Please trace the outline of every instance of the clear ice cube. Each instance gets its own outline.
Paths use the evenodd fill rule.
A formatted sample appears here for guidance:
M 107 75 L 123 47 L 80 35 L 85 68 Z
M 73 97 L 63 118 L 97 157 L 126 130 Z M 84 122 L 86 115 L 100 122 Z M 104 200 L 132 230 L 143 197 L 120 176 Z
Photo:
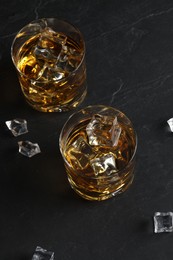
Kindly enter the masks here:
M 95 176 L 108 176 L 113 174 L 116 173 L 117 175 L 117 178 L 119 178 L 118 173 L 117 174 L 118 169 L 117 170 L 115 159 L 113 155 L 111 154 L 107 154 L 102 156 L 101 156 L 90 160 L 90 163 L 94 171 Z
M 80 62 L 82 58 L 83 53 L 81 53 L 81 50 L 75 49 L 71 47 L 72 43 L 69 44 L 67 41 L 67 36 L 62 33 L 54 32 L 50 27 L 46 27 L 40 34 L 37 44 L 33 49 L 33 55 L 37 61 L 39 65 L 40 70 L 38 74 L 37 81 L 38 79 L 45 80 L 59 80 L 65 77 L 70 73 L 76 69 Z
M 32 260 L 54 260 L 54 252 L 48 251 L 47 250 L 42 248 L 38 246 L 37 246 L 33 255 Z
M 82 170 L 80 169 L 85 169 L 89 164 L 89 159 L 93 157 L 94 155 L 94 154 L 91 147 L 90 147 L 84 139 L 85 138 L 81 137 L 82 136 L 78 137 L 76 141 L 73 143 L 68 151 L 69 157 L 71 158 L 72 162 L 72 164 L 74 164 L 76 168 Z
M 82 136 L 78 137 L 77 139 L 72 145 L 76 150 L 80 152 L 85 154 L 87 156 L 91 156 L 93 153 L 92 149 L 84 139 Z
M 48 80 L 59 80 L 63 78 L 64 76 L 65 78 L 65 72 L 61 69 L 55 66 L 54 67 L 50 67 L 49 64 L 45 64 L 38 74 L 38 75 L 37 79 Z
M 167 122 L 170 128 L 171 132 L 173 132 L 173 118 L 169 118 L 171 119 L 167 120 Z
M 173 232 L 173 213 L 171 212 L 164 213 L 162 212 L 156 212 L 154 215 L 154 232 L 156 233 L 169 232 Z
M 72 163 L 75 167 L 76 169 L 81 170 L 86 169 L 84 168 L 88 167 L 89 163 L 89 160 L 87 156 L 79 152 L 74 150 L 75 149 L 71 149 L 69 150 L 70 158 L 70 159 Z
M 34 48 L 33 50 L 33 54 L 38 62 L 40 66 L 40 70 L 38 74 L 37 79 L 48 80 L 57 80 L 61 79 L 65 76 L 61 68 L 57 67 L 57 65 L 56 65 L 62 51 L 62 47 L 66 42 L 66 36 L 62 34 L 61 35 L 57 33 L 47 26 L 40 34 L 37 44 Z
M 38 42 L 33 51 L 36 58 L 39 59 L 43 60 L 47 62 L 51 62 L 55 63 L 57 60 L 61 52 L 62 48 L 62 44 L 64 44 L 66 40 L 66 37 L 64 37 L 64 41 L 60 38 L 56 37 L 59 35 L 47 26 L 40 34 L 40 36 Z
M 5 122 L 8 128 L 12 133 L 12 134 L 16 137 L 23 134 L 28 133 L 27 125 L 27 121 L 24 119 L 12 119 L 14 120 L 7 121 Z
M 18 143 L 19 149 L 19 153 L 28 157 L 31 157 L 41 152 L 39 145 L 37 143 L 33 143 L 29 141 L 19 141 Z
M 121 128 L 118 123 L 117 121 L 117 117 L 106 116 L 100 115 L 94 115 L 90 122 L 89 123 L 86 128 L 86 130 L 89 140 L 89 144 L 93 146 L 99 146 L 97 145 L 104 146 L 117 146 L 121 132 Z
M 116 116 L 113 122 L 112 126 L 110 130 L 112 145 L 113 146 L 117 146 L 118 144 L 119 139 L 121 134 L 121 128 L 118 123 L 117 121 L 117 117 Z
M 56 66 L 60 68 L 61 68 L 67 72 L 67 74 L 68 74 L 76 69 L 80 63 L 82 59 L 83 52 L 79 49 L 78 50 L 73 48 L 67 43 L 66 43 L 62 46 L 62 50 L 58 58 Z

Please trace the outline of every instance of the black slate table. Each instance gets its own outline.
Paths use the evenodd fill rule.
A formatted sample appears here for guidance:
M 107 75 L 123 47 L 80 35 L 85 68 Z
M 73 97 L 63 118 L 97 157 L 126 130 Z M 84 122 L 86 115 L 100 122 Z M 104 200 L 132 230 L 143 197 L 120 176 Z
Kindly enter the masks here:
M 62 0 L 45 0 L 20 1 L 0 0 L 1 13 L 0 18 L 0 84 L 1 88 L 0 103 L 0 259 L 5 260 L 27 260 L 31 259 L 35 246 L 39 245 L 46 249 L 54 251 L 56 260 L 139 260 L 172 259 L 173 251 L 173 233 L 153 234 L 153 214 L 157 211 L 173 211 L 173 134 L 169 132 L 166 121 L 173 116 L 173 2 L 164 0 L 152 1 L 130 1 L 98 0 L 94 1 Z M 137 162 L 134 182 L 127 192 L 104 202 L 89 202 L 78 197 L 71 189 L 68 183 L 62 159 L 59 151 L 58 140 L 62 126 L 72 112 L 62 113 L 43 113 L 35 111 L 26 104 L 21 92 L 16 72 L 10 57 L 10 47 L 16 32 L 29 22 L 41 17 L 55 17 L 69 21 L 78 27 L 83 34 L 86 42 L 86 49 L 88 93 L 87 97 L 79 108 L 89 105 L 98 104 L 110 105 L 124 112 L 132 121 L 136 129 L 138 136 Z M 5 121 L 16 118 L 25 118 L 28 122 L 29 134 L 20 137 L 14 138 L 5 126 Z M 22 139 L 39 143 L 42 153 L 30 159 L 19 154 L 17 142 Z

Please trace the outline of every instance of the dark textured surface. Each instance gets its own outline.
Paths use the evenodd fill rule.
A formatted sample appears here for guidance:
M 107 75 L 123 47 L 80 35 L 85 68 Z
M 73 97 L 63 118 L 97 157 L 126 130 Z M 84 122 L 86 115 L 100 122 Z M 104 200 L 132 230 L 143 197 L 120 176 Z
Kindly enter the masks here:
M 0 239 L 0 260 L 30 260 L 34 249 L 38 245 L 55 252 L 55 260 L 116 260 L 135 260 L 172 259 L 173 249 L 172 245 L 173 234 L 153 234 L 153 222 L 152 217 L 155 211 L 173 211 L 173 134 L 169 133 L 166 124 L 168 118 L 173 117 L 173 1 L 158 1 L 125 1 L 103 0 L 97 1 L 71 0 L 54 0 L 46 1 L 42 0 L 22 1 L 0 0 L 1 11 L 0 22 L 0 74 L 1 90 L 0 113 Z M 17 31 L 30 21 L 42 17 L 58 17 L 69 21 L 79 27 L 83 34 L 86 42 L 87 54 L 88 95 L 81 107 L 91 104 L 100 104 L 111 105 L 123 111 L 132 121 L 138 134 L 139 143 L 138 147 L 136 172 L 133 184 L 127 192 L 112 199 L 102 202 L 88 202 L 79 198 L 69 187 L 58 145 L 58 139 L 61 128 L 68 117 L 72 112 L 61 114 L 46 114 L 35 111 L 26 104 L 21 93 L 15 69 L 10 58 L 10 49 L 13 38 Z M 14 139 L 6 128 L 4 122 L 17 117 L 28 119 L 29 134 Z M 30 159 L 18 154 L 17 140 L 28 140 L 40 143 L 42 153 Z

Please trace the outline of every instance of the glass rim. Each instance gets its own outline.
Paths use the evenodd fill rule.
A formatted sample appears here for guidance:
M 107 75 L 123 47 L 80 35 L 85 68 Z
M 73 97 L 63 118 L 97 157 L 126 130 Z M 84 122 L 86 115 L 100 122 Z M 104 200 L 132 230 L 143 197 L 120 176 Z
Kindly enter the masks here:
M 77 175 L 79 175 L 83 177 L 83 178 L 92 179 L 106 179 L 113 178 L 117 173 L 121 173 L 121 172 L 125 171 L 125 170 L 133 161 L 135 157 L 137 149 L 138 143 L 138 139 L 137 134 L 131 121 L 124 113 L 117 109 L 110 106 L 102 105 L 90 105 L 78 110 L 78 111 L 71 114 L 64 124 L 61 130 L 59 138 L 59 148 L 62 156 L 66 164 L 71 168 L 71 166 L 67 160 L 66 159 L 63 153 L 61 145 L 63 132 L 64 132 L 65 128 L 72 118 L 76 115 L 81 113 L 82 111 L 82 110 L 94 108 L 106 108 L 111 109 L 120 113 L 124 115 L 129 121 L 133 129 L 135 140 L 135 145 L 133 153 L 130 159 L 126 165 L 125 166 L 125 167 L 120 170 L 119 170 L 113 174 L 109 176 L 88 176 L 80 174 L 80 172 L 77 172 Z
M 82 58 L 80 62 L 76 68 L 65 77 L 61 78 L 63 79 L 55 80 L 56 81 L 52 80 L 48 81 L 50 82 L 63 82 L 65 80 L 69 80 L 67 79 L 74 75 L 75 74 L 82 64 L 85 58 L 86 51 L 86 47 L 83 35 L 79 29 L 71 23 L 66 20 L 56 18 L 50 18 L 52 17 L 47 18 L 44 18 L 36 19 L 27 24 L 20 29 L 16 34 L 12 42 L 11 47 L 11 58 L 13 63 L 15 67 L 19 74 L 28 79 L 33 80 L 39 83 L 43 83 L 47 82 L 46 80 L 44 81 L 39 80 L 31 78 L 30 78 L 23 73 L 17 66 L 13 56 L 14 45 L 16 41 L 18 35 L 22 32 L 24 28 L 35 22 L 47 20 L 53 19 L 57 21 L 60 21 L 67 24 L 71 26 L 78 32 L 83 43 L 83 47 L 84 49 Z

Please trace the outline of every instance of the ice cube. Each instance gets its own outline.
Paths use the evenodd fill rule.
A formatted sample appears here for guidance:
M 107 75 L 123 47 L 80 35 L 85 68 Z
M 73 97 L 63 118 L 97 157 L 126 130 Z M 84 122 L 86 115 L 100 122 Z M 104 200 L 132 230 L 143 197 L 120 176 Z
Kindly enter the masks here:
M 43 60 L 47 62 L 53 62 L 55 63 L 57 61 L 62 50 L 62 45 L 65 44 L 66 40 L 67 37 L 64 35 L 60 35 L 52 30 L 51 28 L 47 27 L 40 33 L 40 36 L 37 44 L 35 47 L 33 52 L 37 59 L 39 59 Z
M 51 67 L 49 64 L 45 63 L 45 64 L 38 74 L 38 75 L 37 79 L 42 80 L 54 80 L 54 81 L 62 79 L 64 76 L 65 78 L 65 73 L 62 69 L 55 67 L 57 66 L 52 67 L 54 66 Z
M 83 153 L 77 151 L 73 148 L 72 148 L 68 150 L 68 154 L 70 157 L 71 164 L 74 165 L 75 169 L 82 170 L 89 166 L 89 159 L 85 154 L 81 154 Z
M 86 130 L 89 140 L 89 144 L 95 146 L 117 146 L 121 132 L 121 128 L 118 123 L 117 121 L 117 117 L 108 116 L 98 115 L 94 115 L 89 123 L 86 128 Z
M 60 71 L 59 69 L 55 70 L 49 70 L 49 75 L 50 75 L 52 79 L 56 81 L 56 80 L 60 80 L 65 77 L 66 73 L 64 71 Z
M 39 145 L 37 143 L 33 143 L 29 141 L 19 141 L 18 143 L 19 149 L 19 153 L 28 157 L 31 157 L 41 152 Z
M 121 134 L 121 128 L 118 123 L 117 121 L 117 117 L 116 116 L 113 122 L 112 126 L 110 130 L 112 145 L 113 146 L 117 146 L 118 144 L 119 139 Z
M 160 212 L 156 212 L 154 215 L 154 232 L 156 233 L 169 232 L 173 232 L 173 212 L 165 212 L 167 213 Z
M 78 137 L 68 150 L 67 152 L 71 161 L 72 164 L 75 165 L 76 168 L 81 170 L 87 168 L 85 167 L 89 166 L 89 158 L 93 158 L 94 154 L 91 147 L 90 147 L 84 139 L 85 138 L 81 137 L 82 136 Z
M 108 176 L 112 174 L 117 173 L 118 169 L 117 170 L 115 159 L 113 155 L 111 154 L 107 154 L 102 156 L 101 156 L 90 160 L 90 163 L 94 171 L 94 174 L 97 176 Z M 118 178 L 118 173 L 117 176 Z
M 70 46 L 70 45 L 66 43 L 62 46 L 62 50 L 58 58 L 57 65 L 57 67 L 63 68 L 68 74 L 72 72 L 77 68 L 80 63 L 82 59 L 83 53 L 80 49 L 75 49 L 71 47 Z
M 39 42 L 37 46 L 35 47 L 34 51 L 34 55 L 35 55 L 37 59 L 39 59 L 49 62 L 56 62 L 56 61 L 58 58 L 61 51 L 61 47 L 62 48 L 60 44 L 58 43 L 56 43 L 56 49 L 55 47 L 55 43 L 51 43 L 53 42 L 51 40 L 47 40 L 47 45 L 44 49 L 42 46 L 43 46 L 41 41 L 43 41 L 43 39 L 41 40 L 39 40 Z M 54 48 L 50 48 L 53 46 L 54 44 Z
M 173 118 L 169 118 L 171 119 L 167 120 L 167 122 L 170 128 L 171 132 L 173 132 Z
M 17 119 L 19 118 L 11 120 L 5 122 L 8 128 L 16 138 L 18 136 L 24 134 L 28 132 L 27 125 L 27 121 L 24 119 Z
M 48 49 L 44 49 L 39 46 L 36 46 L 34 52 L 34 53 L 37 58 L 37 59 L 41 59 L 47 61 L 55 62 L 56 61 L 58 57 L 56 56 L 54 52 L 53 52 Z M 59 56 L 59 53 L 58 54 Z
M 42 248 L 38 246 L 37 246 L 35 250 L 34 254 L 32 258 L 32 260 L 54 260 L 54 252 L 48 251 L 47 250 Z
M 63 78 L 76 69 L 80 63 L 82 58 L 83 54 L 81 50 L 78 50 L 77 46 L 73 48 L 73 47 L 70 46 L 75 43 L 69 42 L 71 43 L 67 42 L 67 36 L 62 33 L 58 33 L 54 31 L 50 28 L 46 27 L 40 34 L 37 44 L 33 49 L 33 54 L 42 69 L 41 69 L 39 74 L 38 79 L 42 78 L 42 74 L 43 76 L 43 80 L 53 78 L 53 80 L 58 80 Z M 48 64 L 51 64 L 51 68 L 50 68 Z M 40 64 L 44 62 L 44 65 Z
M 76 150 L 81 152 L 82 153 L 83 153 L 87 156 L 91 156 L 93 153 L 92 149 L 84 139 L 82 136 L 78 137 L 77 139 L 72 145 Z

